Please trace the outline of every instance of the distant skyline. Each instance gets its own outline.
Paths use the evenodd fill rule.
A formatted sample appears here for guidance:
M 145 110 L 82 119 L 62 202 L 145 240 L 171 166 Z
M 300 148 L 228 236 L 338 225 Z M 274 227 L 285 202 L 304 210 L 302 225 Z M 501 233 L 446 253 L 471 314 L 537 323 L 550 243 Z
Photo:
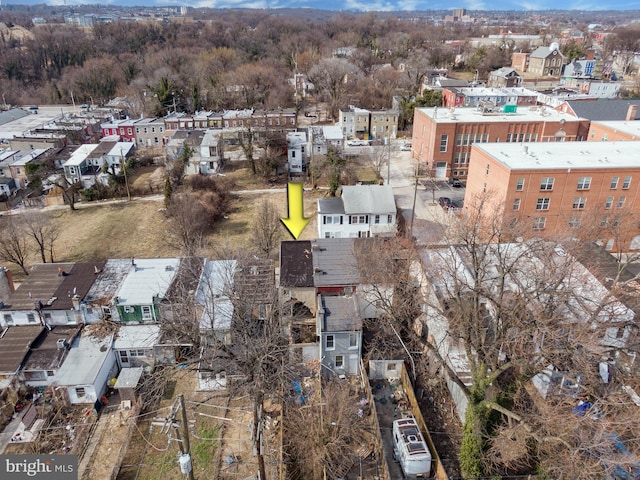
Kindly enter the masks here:
M 228 9 L 237 8 L 258 9 L 309 8 L 322 10 L 349 11 L 409 11 L 452 10 L 456 8 L 465 8 L 469 10 L 510 11 L 576 10 L 589 11 L 620 10 L 640 10 L 639 0 L 613 0 L 606 2 L 594 0 L 571 0 L 562 4 L 562 9 L 556 0 L 504 0 L 498 3 L 488 0 L 464 0 L 460 1 L 438 0 L 427 1 L 423 0 L 290 0 L 106 0 L 101 4 L 115 6 L 136 7 L 155 6 L 153 7 L 185 6 L 200 8 Z M 96 0 L 50 0 L 46 1 L 30 0 L 11 0 L 0 2 L 4 5 L 29 5 L 44 4 L 53 6 L 96 5 Z

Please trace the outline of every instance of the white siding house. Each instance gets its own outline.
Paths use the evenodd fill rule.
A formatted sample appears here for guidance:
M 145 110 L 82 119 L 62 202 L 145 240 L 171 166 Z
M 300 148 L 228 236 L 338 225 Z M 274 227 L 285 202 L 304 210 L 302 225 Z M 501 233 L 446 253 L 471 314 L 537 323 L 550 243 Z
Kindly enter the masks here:
M 55 389 L 64 391 L 70 404 L 94 404 L 105 392 L 108 380 L 116 376 L 118 371 L 115 355 L 112 349 L 113 335 L 101 339 L 85 334 L 75 340 L 62 366 L 54 376 L 52 383 Z
M 337 238 L 387 236 L 395 236 L 397 215 L 394 197 L 391 186 L 384 185 L 358 185 L 342 187 L 342 197 L 338 198 L 318 199 L 318 238 Z

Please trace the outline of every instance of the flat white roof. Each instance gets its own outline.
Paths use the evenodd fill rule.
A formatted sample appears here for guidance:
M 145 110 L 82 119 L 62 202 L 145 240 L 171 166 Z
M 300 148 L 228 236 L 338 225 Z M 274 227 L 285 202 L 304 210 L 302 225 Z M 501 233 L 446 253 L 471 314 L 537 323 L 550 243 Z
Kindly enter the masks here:
M 101 367 L 107 358 L 111 353 L 111 347 L 113 339 L 113 335 L 101 339 L 87 334 L 83 334 L 74 341 L 64 362 L 60 368 L 56 373 L 53 380 L 55 384 L 62 386 L 85 385 L 93 384 L 98 374 Z
M 99 145 L 97 144 L 83 144 L 76 150 L 73 153 L 63 166 L 78 166 L 82 164 L 86 159 L 89 154 Z
M 145 349 L 152 348 L 157 342 L 160 336 L 160 325 L 152 324 L 154 325 L 122 325 L 119 330 L 113 344 L 114 348 L 120 350 L 135 348 L 140 349 Z
M 421 108 L 415 109 L 440 123 L 493 123 L 538 122 L 551 121 L 556 122 L 562 120 L 566 122 L 577 122 L 584 119 L 578 118 L 570 114 L 547 108 L 524 106 L 517 106 L 516 113 L 488 113 L 484 114 L 475 107 L 456 107 L 452 113 L 451 109 L 440 107 L 433 107 Z M 502 106 L 496 106 L 497 111 L 502 110 Z
M 10 165 L 14 166 L 23 166 L 44 153 L 49 149 L 47 148 L 43 149 L 34 149 L 23 155 Z
M 640 140 L 640 122 L 638 119 L 633 121 L 602 121 L 592 122 L 592 123 L 605 126 L 613 130 L 621 132 L 630 135 L 634 136 L 634 139 Z
M 608 142 L 570 142 L 505 143 L 476 143 L 473 147 L 485 152 L 512 170 L 535 170 L 579 168 L 603 169 L 612 168 L 640 169 L 639 157 L 640 159 L 640 141 Z
M 158 259 L 134 259 L 135 267 L 132 266 L 130 271 L 125 278 L 117 294 L 119 305 L 152 305 L 154 295 L 164 296 L 175 276 L 181 260 L 177 258 L 160 258 Z
M 117 142 L 112 149 L 108 153 L 109 156 L 118 156 L 122 155 L 126 156 L 135 145 L 135 143 L 131 142 Z
M 143 367 L 135 367 L 133 368 L 123 368 L 117 378 L 117 380 L 114 386 L 115 389 L 126 388 L 135 388 L 138 384 L 143 372 Z

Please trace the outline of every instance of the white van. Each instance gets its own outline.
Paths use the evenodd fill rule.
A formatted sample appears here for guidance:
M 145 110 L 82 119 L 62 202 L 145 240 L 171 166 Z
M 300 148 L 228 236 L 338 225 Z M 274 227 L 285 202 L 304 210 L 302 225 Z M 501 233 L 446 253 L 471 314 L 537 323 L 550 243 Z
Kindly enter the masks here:
M 393 425 L 394 458 L 399 463 L 405 478 L 413 480 L 429 478 L 430 474 L 432 457 L 430 452 L 416 421 L 413 417 L 394 420 Z

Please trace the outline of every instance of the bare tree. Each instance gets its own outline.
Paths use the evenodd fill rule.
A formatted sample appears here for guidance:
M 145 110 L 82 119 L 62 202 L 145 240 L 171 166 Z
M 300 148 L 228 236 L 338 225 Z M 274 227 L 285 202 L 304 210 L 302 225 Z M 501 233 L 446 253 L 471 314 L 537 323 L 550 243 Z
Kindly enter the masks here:
M 328 478 L 340 478 L 352 466 L 355 452 L 360 446 L 371 444 L 370 419 L 359 410 L 360 406 L 359 401 L 363 396 L 356 389 L 337 379 L 323 380 L 321 389 L 319 380 L 313 388 L 298 394 L 292 393 L 287 402 L 284 423 L 285 452 L 287 456 L 288 469 L 292 478 L 303 478 L 311 480 L 322 480 Z
M 554 478 L 571 477 L 591 478 L 610 473 L 614 467 L 637 468 L 632 457 L 625 458 L 616 443 L 636 452 L 638 441 L 628 428 L 635 429 L 640 416 L 636 407 L 631 414 L 625 413 L 632 398 L 624 392 L 624 386 L 633 382 L 633 365 L 624 358 L 638 349 L 632 340 L 636 326 L 634 313 L 618 299 L 636 281 L 635 274 L 624 279 L 614 274 L 606 289 L 584 265 L 578 262 L 569 249 L 554 242 L 531 238 L 513 242 L 506 241 L 514 236 L 499 218 L 480 214 L 484 204 L 481 198 L 442 247 L 426 250 L 422 255 L 426 280 L 423 285 L 431 358 L 438 362 L 467 404 L 460 462 L 466 476 L 474 477 L 493 474 L 529 473 L 537 469 Z M 578 400 L 588 401 L 587 413 L 581 416 L 570 408 L 580 406 Z M 546 399 L 533 386 L 539 384 L 548 385 Z M 603 363 L 617 372 L 615 376 L 603 375 Z M 614 423 L 620 426 L 613 437 L 611 427 Z M 462 375 L 469 376 L 466 383 L 460 380 Z M 449 358 L 458 358 L 454 365 Z
M 263 255 L 268 258 L 277 247 L 282 239 L 282 228 L 280 220 L 280 216 L 276 208 L 273 203 L 265 199 L 260 204 L 258 207 L 252 223 L 252 241 L 259 252 Z
M 47 216 L 37 212 L 30 212 L 23 215 L 24 226 L 27 233 L 36 243 L 43 264 L 47 262 L 47 253 L 49 256 L 49 261 L 54 263 L 54 244 L 58 237 L 59 233 L 57 225 Z
M 25 275 L 29 275 L 26 265 L 30 248 L 29 240 L 29 234 L 24 223 L 23 219 L 12 216 L 8 216 L 0 221 L 0 259 L 18 265 L 22 270 Z
M 210 221 L 206 207 L 202 201 L 198 196 L 191 193 L 182 193 L 172 195 L 167 212 L 169 222 L 171 226 L 170 233 L 176 246 L 187 256 L 194 256 L 205 244 L 205 233 L 210 225 Z
M 311 82 L 313 82 L 317 89 L 325 94 L 329 97 L 330 109 L 330 114 L 333 118 L 337 118 L 338 111 L 346 96 L 349 87 L 349 83 L 353 82 L 359 74 L 359 68 L 347 60 L 340 58 L 324 58 L 309 71 L 308 75 Z

